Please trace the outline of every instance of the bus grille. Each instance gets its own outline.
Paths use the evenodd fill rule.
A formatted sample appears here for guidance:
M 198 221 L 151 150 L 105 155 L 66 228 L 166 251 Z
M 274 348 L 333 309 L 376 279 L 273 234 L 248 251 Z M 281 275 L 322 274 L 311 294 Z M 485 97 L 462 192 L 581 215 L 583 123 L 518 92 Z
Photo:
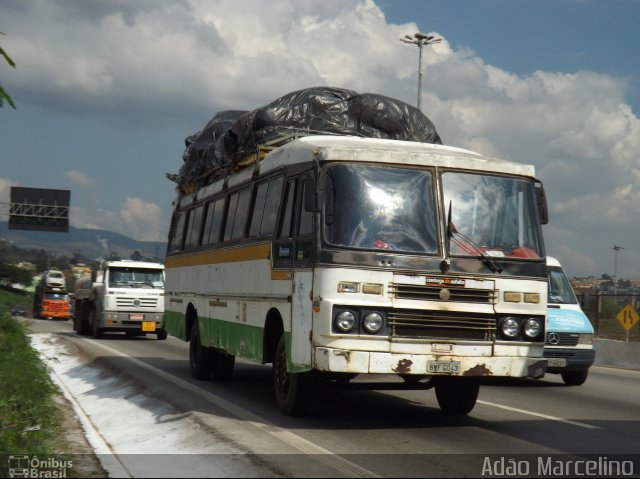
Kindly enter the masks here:
M 116 305 L 120 308 L 155 308 L 159 299 L 156 297 L 130 298 L 132 297 L 116 297 Z
M 545 344 L 552 346 L 576 346 L 578 343 L 580 335 L 578 333 L 560 332 L 547 332 L 546 337 Z
M 440 294 L 441 290 L 446 289 L 450 292 L 450 297 L 445 301 L 452 302 L 481 303 L 492 304 L 496 304 L 497 295 L 497 291 L 492 289 L 483 289 L 457 288 L 442 286 L 431 286 L 406 284 L 390 283 L 389 288 L 390 292 L 398 299 L 405 299 L 431 301 L 442 301 Z
M 391 310 L 387 318 L 391 338 L 442 339 L 463 339 L 468 340 L 491 341 L 495 339 L 496 327 L 496 321 L 494 316 L 478 314 L 468 314 L 457 312 L 414 310 Z

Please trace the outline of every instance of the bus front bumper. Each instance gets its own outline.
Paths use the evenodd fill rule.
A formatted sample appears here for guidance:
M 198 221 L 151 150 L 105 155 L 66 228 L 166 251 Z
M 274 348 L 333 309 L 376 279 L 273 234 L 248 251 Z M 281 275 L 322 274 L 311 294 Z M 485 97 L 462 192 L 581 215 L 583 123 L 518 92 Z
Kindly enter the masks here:
M 444 356 L 424 354 L 408 354 L 381 352 L 353 351 L 322 347 L 316 347 L 314 368 L 323 371 L 364 374 L 439 375 L 474 377 L 484 376 L 505 377 L 521 377 L 540 378 L 544 376 L 547 365 L 547 360 L 539 357 L 514 357 L 508 356 L 476 357 L 456 356 L 450 355 Z

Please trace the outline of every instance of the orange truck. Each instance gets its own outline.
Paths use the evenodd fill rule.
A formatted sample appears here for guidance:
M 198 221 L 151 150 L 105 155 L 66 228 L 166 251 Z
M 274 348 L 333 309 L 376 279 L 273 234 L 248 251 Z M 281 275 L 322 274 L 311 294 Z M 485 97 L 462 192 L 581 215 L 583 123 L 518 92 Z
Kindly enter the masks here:
M 63 279 L 62 284 L 52 283 L 50 276 L 47 271 L 35 287 L 34 296 L 33 311 L 32 313 L 34 318 L 47 319 L 56 319 L 67 320 L 72 317 L 72 305 Z

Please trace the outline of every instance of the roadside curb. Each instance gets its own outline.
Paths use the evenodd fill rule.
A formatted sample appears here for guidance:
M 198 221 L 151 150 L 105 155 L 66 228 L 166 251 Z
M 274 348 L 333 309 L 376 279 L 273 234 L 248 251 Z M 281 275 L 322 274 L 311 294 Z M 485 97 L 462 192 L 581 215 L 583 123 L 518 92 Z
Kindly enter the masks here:
M 602 339 L 596 339 L 595 344 L 596 355 L 594 364 L 598 366 L 610 366 L 629 369 L 640 369 L 640 342 L 628 342 L 616 340 Z

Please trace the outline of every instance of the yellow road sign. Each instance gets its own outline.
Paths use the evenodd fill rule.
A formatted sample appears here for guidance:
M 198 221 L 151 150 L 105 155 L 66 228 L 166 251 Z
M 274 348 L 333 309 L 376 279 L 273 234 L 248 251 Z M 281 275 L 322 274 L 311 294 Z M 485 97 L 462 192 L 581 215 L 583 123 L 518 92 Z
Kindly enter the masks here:
M 639 315 L 633 307 L 629 303 L 625 307 L 620 310 L 616 316 L 616 318 L 621 324 L 628 333 L 632 327 L 637 324 L 640 319 Z

